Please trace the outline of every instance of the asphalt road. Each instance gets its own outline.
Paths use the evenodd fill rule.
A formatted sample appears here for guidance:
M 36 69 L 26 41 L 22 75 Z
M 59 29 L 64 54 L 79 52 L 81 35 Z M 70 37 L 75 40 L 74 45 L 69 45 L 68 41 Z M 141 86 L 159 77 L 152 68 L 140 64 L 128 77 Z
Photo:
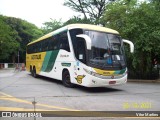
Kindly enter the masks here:
M 34 78 L 26 71 L 14 71 L 14 69 L 4 69 L 0 71 L 0 111 L 67 111 L 125 111 L 160 111 L 160 82 L 129 82 L 125 85 L 108 87 L 90 88 L 83 87 L 79 86 L 72 88 L 67 88 L 62 85 L 61 81 L 56 80 L 44 77 Z M 45 119 L 57 119 L 55 120 L 67 119 L 71 120 L 73 119 L 82 120 L 89 119 L 93 120 L 112 119 L 116 119 L 120 120 L 127 119 L 135 119 L 136 116 L 131 118 L 125 117 L 119 118 L 109 117 L 111 118 L 101 117 L 90 117 L 84 118 L 86 117 L 79 118 L 75 117 L 71 118 L 67 117 L 39 118 L 25 118 L 28 119 L 34 120 L 34 119 L 38 120 Z M 143 120 L 146 119 L 152 120 L 153 119 L 160 119 L 160 113 L 158 117 L 152 118 L 154 117 L 144 117 Z M 3 118 L 4 119 L 12 119 L 10 118 Z M 0 120 L 2 119 L 1 116 Z

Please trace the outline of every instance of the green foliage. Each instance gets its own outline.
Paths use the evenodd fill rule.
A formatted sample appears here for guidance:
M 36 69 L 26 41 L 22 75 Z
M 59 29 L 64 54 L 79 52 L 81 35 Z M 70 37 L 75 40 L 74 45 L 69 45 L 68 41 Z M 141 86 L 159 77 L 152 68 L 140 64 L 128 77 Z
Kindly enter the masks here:
M 0 38 L 2 42 L 2 35 L 3 37 L 5 35 L 3 45 L 6 44 L 8 44 L 9 47 L 10 45 L 9 49 L 6 47 L 5 46 L 2 50 L 2 54 L 3 52 L 5 56 L 0 55 L 0 61 L 5 60 L 5 63 L 7 59 L 13 59 L 11 60 L 13 61 L 9 60 L 9 62 L 14 62 L 15 62 L 15 58 L 17 55 L 18 51 L 20 51 L 20 58 L 21 62 L 23 62 L 25 61 L 25 57 L 26 45 L 30 42 L 39 37 L 42 36 L 42 31 L 39 29 L 33 24 L 27 22 L 27 21 L 12 17 L 8 17 L 0 15 L 1 24 L 0 25 L 3 27 L 0 27 L 1 34 Z M 4 29 L 5 27 L 5 31 Z M 7 52 L 4 52 L 5 51 Z
M 115 1 L 113 0 L 65 0 L 64 5 L 69 7 L 75 11 L 78 12 L 82 13 L 84 15 L 84 19 L 92 19 L 90 20 L 94 21 L 95 24 L 99 24 L 99 20 L 102 15 L 104 12 L 107 4 L 111 2 L 109 1 Z
M 19 45 L 20 44 L 16 41 L 17 33 L 17 32 L 12 30 L 11 27 L 4 22 L 5 18 L 2 16 L 0 16 L 0 60 L 6 59 L 9 58 L 10 54 L 16 50 L 18 49 Z
M 64 26 L 70 24 L 78 23 L 89 24 L 94 24 L 92 23 L 94 22 L 89 19 L 83 18 L 83 19 L 75 16 L 71 18 L 62 25 Z
M 49 20 L 51 21 L 43 23 L 43 26 L 45 26 L 41 28 L 44 34 L 48 33 L 57 29 L 63 26 L 63 22 L 62 24 L 61 20 L 58 21 L 54 19 L 55 20 L 51 19 Z
M 62 20 L 58 20 L 58 21 L 54 19 L 55 20 L 51 19 L 51 21 L 47 22 L 46 21 L 43 25 L 45 26 L 41 28 L 44 34 L 48 33 L 62 27 L 67 25 L 70 24 L 80 23 L 89 24 L 94 24 L 92 23 L 94 22 L 89 19 L 82 18 L 74 16 L 67 21 L 63 23 L 63 22 L 60 21 Z
M 160 58 L 160 53 L 159 55 L 160 47 L 160 11 L 158 10 L 157 9 L 155 4 L 153 3 L 144 3 L 138 4 L 136 0 L 131 2 L 127 2 L 127 0 L 123 0 L 119 2 L 115 2 L 109 5 L 108 8 L 105 13 L 101 20 L 105 25 L 105 26 L 110 27 L 119 31 L 122 35 L 122 37 L 126 38 L 130 40 L 134 43 L 135 47 L 135 52 L 134 54 L 129 56 L 128 61 L 129 69 L 134 71 L 137 72 L 137 71 L 141 72 L 144 76 L 145 77 L 147 73 L 153 70 L 152 60 L 155 58 L 158 59 Z

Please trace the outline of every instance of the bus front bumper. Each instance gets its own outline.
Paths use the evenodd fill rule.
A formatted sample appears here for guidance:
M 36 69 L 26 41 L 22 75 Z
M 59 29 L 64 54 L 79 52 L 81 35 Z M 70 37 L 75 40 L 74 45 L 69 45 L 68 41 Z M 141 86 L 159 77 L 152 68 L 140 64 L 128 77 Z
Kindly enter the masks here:
M 108 86 L 117 85 L 125 84 L 127 81 L 127 74 L 123 76 L 124 77 L 114 79 L 113 75 L 110 79 L 104 79 L 96 77 L 91 75 L 87 75 L 83 80 L 82 84 L 84 85 L 82 86 L 91 87 L 104 87 Z

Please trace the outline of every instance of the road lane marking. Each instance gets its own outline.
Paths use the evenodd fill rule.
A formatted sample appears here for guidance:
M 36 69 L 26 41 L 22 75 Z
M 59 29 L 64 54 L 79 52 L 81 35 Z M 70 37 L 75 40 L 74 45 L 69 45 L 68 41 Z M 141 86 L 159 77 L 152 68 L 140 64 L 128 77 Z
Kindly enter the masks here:
M 45 104 L 38 104 L 40 103 L 36 104 L 37 105 L 43 107 L 51 108 L 64 110 L 71 111 L 82 111 L 80 110 L 67 108 L 56 106 L 49 105 Z
M 5 97 L 0 97 L 0 100 L 4 100 L 16 102 L 28 104 L 33 105 L 33 103 L 29 101 L 20 99 L 18 98 L 16 98 L 12 96 L 2 92 L 0 92 L 0 94 L 5 95 Z M 73 111 L 80 111 L 82 110 L 73 109 L 62 107 L 50 105 L 38 103 L 36 103 L 36 106 L 39 106 L 48 108 L 52 108 L 60 110 Z
M 37 110 L 31 109 L 22 108 L 12 107 L 0 107 L 0 111 L 34 111 L 32 112 L 37 111 L 55 111 L 57 110 L 53 110 L 39 109 L 35 109 Z
M 22 100 L 17 98 L 11 97 L 2 97 L 4 98 L 0 97 L 0 100 L 6 100 L 16 102 L 29 104 L 31 104 L 33 103 L 25 100 Z
M 0 94 L 4 95 L 6 97 L 13 97 L 10 95 L 6 94 L 2 92 L 0 92 Z

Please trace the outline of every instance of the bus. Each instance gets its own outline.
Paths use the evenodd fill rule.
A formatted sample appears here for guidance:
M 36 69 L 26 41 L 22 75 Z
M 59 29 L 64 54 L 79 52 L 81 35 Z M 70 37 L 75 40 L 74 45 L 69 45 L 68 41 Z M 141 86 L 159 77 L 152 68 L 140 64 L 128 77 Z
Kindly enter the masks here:
M 56 30 L 34 41 L 27 44 L 26 57 L 26 68 L 35 78 L 38 75 L 47 77 L 62 81 L 63 85 L 67 87 L 73 87 L 75 84 L 87 87 L 102 87 L 110 85 L 116 85 L 123 84 L 127 82 L 127 69 L 125 56 L 124 47 L 123 43 L 128 43 L 130 47 L 131 54 L 134 50 L 134 46 L 132 42 L 128 40 L 122 39 L 117 31 L 112 29 L 94 25 L 86 24 L 71 24 Z

